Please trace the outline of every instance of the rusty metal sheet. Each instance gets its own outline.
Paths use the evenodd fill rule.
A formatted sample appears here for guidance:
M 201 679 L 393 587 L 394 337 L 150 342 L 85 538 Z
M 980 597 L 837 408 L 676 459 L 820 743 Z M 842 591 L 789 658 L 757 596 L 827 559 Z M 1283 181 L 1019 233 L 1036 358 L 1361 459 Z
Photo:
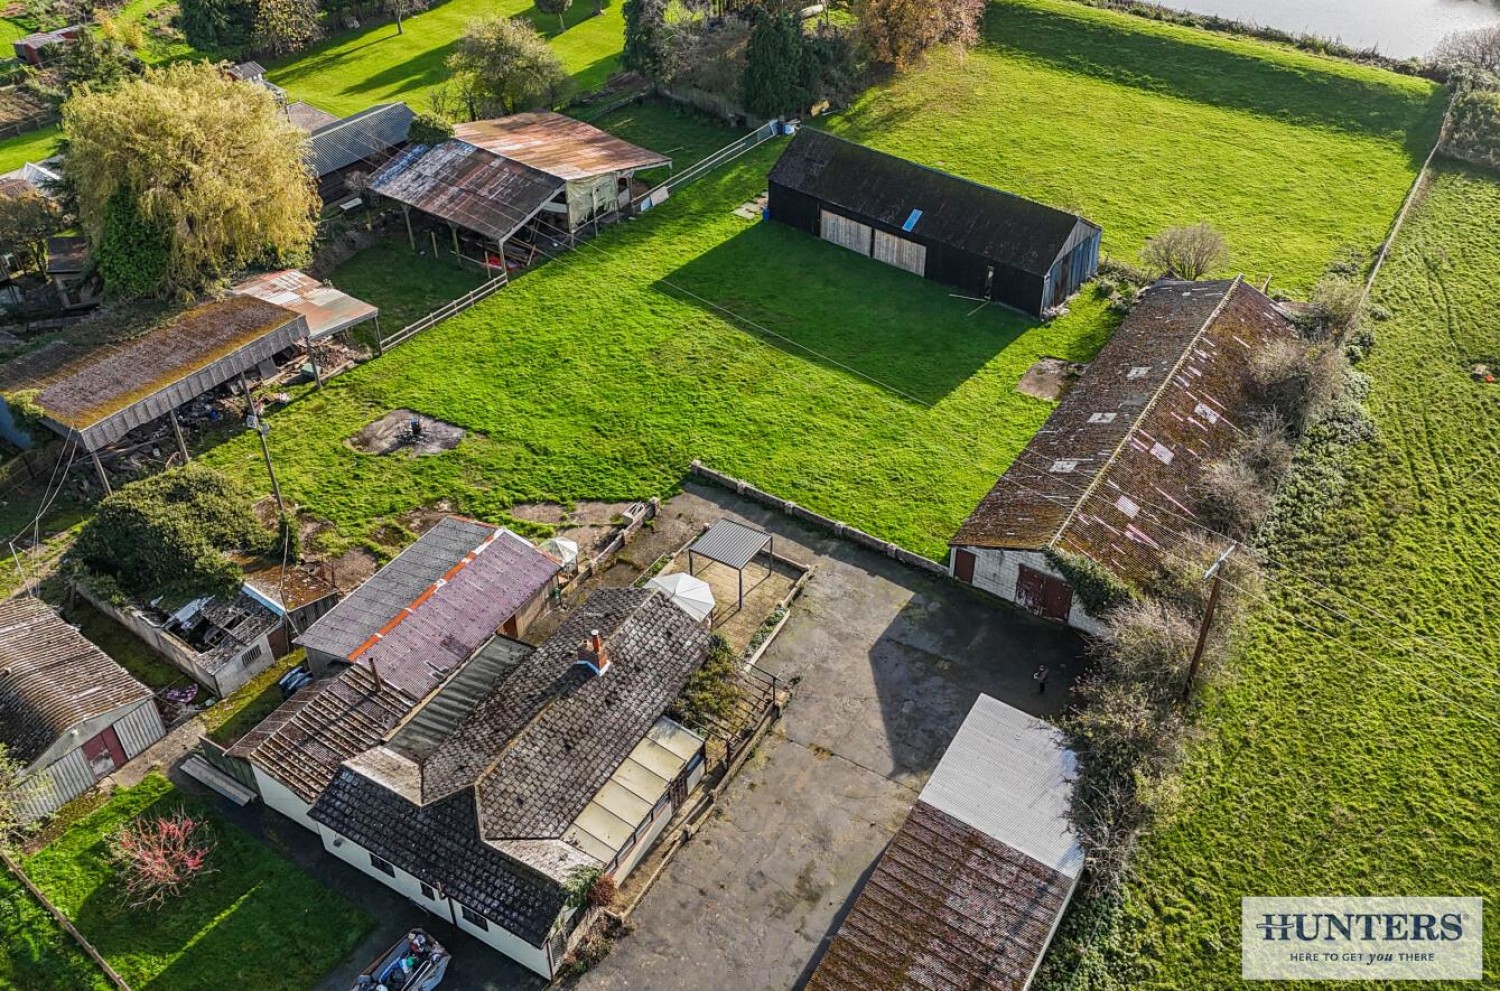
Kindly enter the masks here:
M 669 165 L 670 158 L 632 144 L 591 125 L 556 113 L 543 111 L 455 125 L 456 138 L 567 181 L 576 181 L 603 175 Z

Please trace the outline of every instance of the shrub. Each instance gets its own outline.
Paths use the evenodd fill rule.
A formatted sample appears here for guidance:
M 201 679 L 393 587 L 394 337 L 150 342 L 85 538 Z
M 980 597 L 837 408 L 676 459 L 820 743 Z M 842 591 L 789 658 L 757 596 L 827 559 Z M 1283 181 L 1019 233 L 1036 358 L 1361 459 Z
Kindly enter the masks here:
M 1445 37 L 1432 52 L 1435 61 L 1500 76 L 1500 26 L 1492 26 L 1475 30 L 1452 33 Z
M 46 239 L 58 233 L 66 227 L 62 213 L 53 200 L 34 190 L 28 190 L 17 194 L 0 197 L 0 252 L 14 255 L 19 269 L 39 271 L 45 267 L 47 254 Z
M 691 726 L 701 726 L 731 718 L 744 696 L 744 687 L 741 681 L 738 663 L 729 645 L 715 633 L 709 654 L 703 665 L 692 675 L 674 707 L 680 719 Z
M 559 31 L 566 30 L 566 25 L 564 15 L 572 4 L 572 0 L 535 0 L 536 8 L 543 13 L 557 15 Z
M 1363 285 L 1356 280 L 1330 275 L 1321 279 L 1314 289 L 1310 301 L 1310 307 L 1314 318 L 1322 332 L 1339 339 L 1357 326 L 1364 297 Z
M 1268 515 L 1272 500 L 1272 493 L 1252 468 L 1237 457 L 1232 457 L 1208 464 L 1200 477 L 1196 493 L 1196 507 L 1207 526 L 1242 540 Z
M 240 51 L 248 42 L 255 13 L 254 4 L 248 0 L 179 0 L 178 24 L 188 42 L 200 51 L 232 53 Z
M 1049 547 L 1046 553 L 1047 560 L 1066 580 L 1078 596 L 1083 606 L 1090 615 L 1101 619 L 1106 618 L 1110 612 L 1132 600 L 1133 592 L 1110 572 L 1091 559 Z
M 143 818 L 123 828 L 109 839 L 110 854 L 120 870 L 123 895 L 132 908 L 154 908 L 182 894 L 199 878 L 210 871 L 208 860 L 214 845 L 206 823 L 179 811 L 168 816 Z
M 810 95 L 805 84 L 806 64 L 800 21 L 794 11 L 766 12 L 756 19 L 747 48 L 747 62 L 743 79 L 743 90 L 746 109 L 759 116 L 768 117 L 797 112 L 810 102 Z
M 127 594 L 148 597 L 190 598 L 197 595 L 232 594 L 239 586 L 241 569 L 226 557 L 226 552 L 238 550 L 281 557 L 282 545 L 275 534 L 263 528 L 252 511 L 250 495 L 217 471 L 191 464 L 123 487 L 101 503 L 97 512 L 83 527 L 72 551 L 80 563 L 92 571 L 115 579 Z
M 449 121 L 432 113 L 419 113 L 414 116 L 409 131 L 409 140 L 414 143 L 433 145 L 451 139 L 454 133 L 454 127 Z
M 1475 164 L 1492 168 L 1500 168 L 1500 89 L 1472 89 L 1458 96 L 1455 102 L 1449 128 L 1444 139 L 1442 150 L 1446 155 Z
M 164 227 L 147 219 L 139 213 L 136 194 L 123 186 L 105 203 L 102 234 L 97 253 L 99 269 L 108 292 L 117 297 L 130 298 L 156 296 L 165 289 L 169 275 L 171 250 L 169 234 Z
M 1148 265 L 1165 275 L 1191 281 L 1195 281 L 1228 264 L 1230 254 L 1224 236 L 1205 222 L 1193 226 L 1167 229 L 1148 241 L 1141 253 L 1142 260 Z
M 1309 409 L 1317 408 L 1334 393 L 1341 374 L 1341 354 L 1329 348 L 1310 345 L 1302 341 L 1284 340 L 1272 342 L 1255 353 L 1251 360 L 1247 384 L 1248 397 L 1263 409 L 1275 414 L 1297 431 L 1303 423 Z

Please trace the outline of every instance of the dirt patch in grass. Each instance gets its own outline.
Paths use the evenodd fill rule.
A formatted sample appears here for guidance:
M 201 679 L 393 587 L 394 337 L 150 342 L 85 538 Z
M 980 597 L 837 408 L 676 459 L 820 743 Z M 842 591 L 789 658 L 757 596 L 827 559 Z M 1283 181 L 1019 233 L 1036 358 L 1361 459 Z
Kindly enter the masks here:
M 1023 394 L 1050 401 L 1060 400 L 1071 388 L 1083 371 L 1086 365 L 1052 357 L 1044 357 L 1035 362 L 1019 380 L 1015 389 Z
M 352 591 L 375 574 L 380 569 L 380 563 L 376 556 L 367 548 L 355 548 L 336 558 L 330 564 L 333 584 L 341 590 Z
M 407 529 L 420 536 L 432 528 L 443 519 L 457 512 L 457 508 L 451 500 L 441 499 L 434 503 L 409 511 L 400 517 L 402 523 Z
M 404 408 L 395 410 L 370 424 L 349 440 L 350 445 L 362 453 L 384 455 L 402 453 L 415 457 L 437 454 L 456 448 L 467 432 L 452 424 Z
M 576 503 L 570 508 L 554 503 L 523 503 L 512 507 L 506 512 L 515 519 L 526 522 L 550 525 L 556 527 L 555 535 L 575 541 L 579 546 L 581 558 L 586 560 L 594 555 L 612 539 L 624 512 L 633 503 L 583 500 Z

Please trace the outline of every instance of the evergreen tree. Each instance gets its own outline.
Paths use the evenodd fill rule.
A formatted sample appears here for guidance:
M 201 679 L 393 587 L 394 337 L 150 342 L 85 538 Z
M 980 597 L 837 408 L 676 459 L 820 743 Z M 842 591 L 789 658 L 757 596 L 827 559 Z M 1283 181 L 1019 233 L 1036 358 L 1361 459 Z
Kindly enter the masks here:
M 653 80 L 660 79 L 666 62 L 666 22 L 667 0 L 625 0 L 622 10 L 625 22 L 625 33 L 622 60 L 624 67 Z
M 757 18 L 747 49 L 747 64 L 743 80 L 745 107 L 754 114 L 769 117 L 800 111 L 807 103 L 804 43 L 799 20 L 794 12 L 782 11 L 764 13 Z

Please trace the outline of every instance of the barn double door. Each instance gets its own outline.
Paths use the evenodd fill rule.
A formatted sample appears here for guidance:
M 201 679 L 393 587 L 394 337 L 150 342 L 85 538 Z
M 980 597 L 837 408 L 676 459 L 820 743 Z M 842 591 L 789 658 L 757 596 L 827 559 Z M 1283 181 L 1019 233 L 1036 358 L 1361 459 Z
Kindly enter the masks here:
M 1062 622 L 1067 622 L 1071 608 L 1073 595 L 1071 587 L 1063 580 L 1028 567 L 1022 564 L 1018 569 L 1016 588 L 1016 601 L 1018 605 L 1042 617 Z
M 96 780 L 105 777 L 124 764 L 127 758 L 115 729 L 111 725 L 97 736 L 85 742 L 82 746 L 83 756 L 90 766 Z
M 822 238 L 840 246 L 920 276 L 925 275 L 926 247 L 911 240 L 882 231 L 825 209 L 820 212 L 820 234 Z

